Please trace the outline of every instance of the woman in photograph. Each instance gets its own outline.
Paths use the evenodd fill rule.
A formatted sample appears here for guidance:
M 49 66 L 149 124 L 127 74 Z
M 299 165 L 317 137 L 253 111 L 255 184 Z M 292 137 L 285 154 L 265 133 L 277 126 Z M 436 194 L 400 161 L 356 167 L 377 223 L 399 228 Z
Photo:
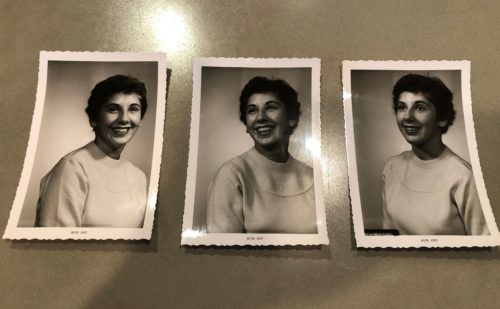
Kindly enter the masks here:
M 146 205 L 146 192 L 147 182 L 145 174 L 137 167 L 122 157 L 121 154 L 128 142 L 133 138 L 140 126 L 141 121 L 147 109 L 146 89 L 144 83 L 130 76 L 116 75 L 98 83 L 92 91 L 85 110 L 89 118 L 90 125 L 95 133 L 95 140 L 76 150 L 65 155 L 41 181 L 37 212 L 36 226 L 45 227 L 111 227 L 138 228 L 142 227 Z
M 240 97 L 240 120 L 246 127 L 247 132 L 253 140 L 255 147 L 223 164 L 216 174 L 210 186 L 208 196 L 207 224 L 209 233 L 317 233 L 313 171 L 311 167 L 293 158 L 288 151 L 290 136 L 298 125 L 300 113 L 300 105 L 297 92 L 284 80 L 255 77 L 243 87 Z
M 402 235 L 488 235 L 489 233 L 481 207 L 470 164 L 456 154 L 443 143 L 442 138 L 452 124 L 455 118 L 451 91 L 440 79 L 416 74 L 408 74 L 399 79 L 393 89 L 393 106 L 398 126 L 404 138 L 411 145 L 411 149 L 389 159 L 383 171 L 383 215 L 383 229 L 395 229 Z

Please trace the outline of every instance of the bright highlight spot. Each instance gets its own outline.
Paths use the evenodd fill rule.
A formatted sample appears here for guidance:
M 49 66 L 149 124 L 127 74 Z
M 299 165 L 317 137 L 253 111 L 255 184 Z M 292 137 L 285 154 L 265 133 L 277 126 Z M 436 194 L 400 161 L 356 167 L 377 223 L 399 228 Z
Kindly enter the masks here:
M 160 11 L 154 20 L 154 28 L 157 39 L 160 41 L 161 49 L 168 51 L 176 51 L 181 49 L 186 43 L 188 36 L 188 32 L 186 24 L 183 18 L 178 14 L 174 11 Z
M 311 153 L 315 158 L 319 158 L 321 154 L 321 146 L 319 142 L 315 139 L 311 138 L 307 138 L 306 141 L 306 147 Z
M 350 92 L 343 91 L 343 98 L 344 100 L 348 100 L 352 98 L 352 96 Z
M 195 238 L 200 237 L 206 234 L 206 232 L 201 230 L 190 229 L 182 232 L 182 238 Z

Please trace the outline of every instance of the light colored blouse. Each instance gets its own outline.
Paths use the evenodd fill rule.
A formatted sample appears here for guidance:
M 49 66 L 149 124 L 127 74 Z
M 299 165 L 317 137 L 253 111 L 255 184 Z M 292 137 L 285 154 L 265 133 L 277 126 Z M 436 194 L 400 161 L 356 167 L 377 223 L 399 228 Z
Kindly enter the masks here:
M 470 164 L 446 147 L 440 156 L 431 160 L 421 160 L 411 151 L 407 151 L 389 159 L 383 171 L 384 229 L 397 229 L 401 235 L 488 235 L 489 233 L 482 210 L 475 184 Z
M 43 227 L 123 227 L 138 228 L 142 227 L 145 213 L 147 196 L 146 194 L 147 182 L 145 174 L 138 168 L 128 161 L 122 158 L 115 160 L 106 155 L 93 141 L 88 144 L 64 156 L 42 180 L 40 187 L 40 195 L 37 210 L 37 225 Z
M 254 148 L 223 164 L 215 176 L 210 186 L 208 196 L 207 224 L 209 233 L 317 233 L 313 171 L 311 167 L 297 160 L 290 156 L 288 161 L 284 163 L 278 163 L 267 159 Z

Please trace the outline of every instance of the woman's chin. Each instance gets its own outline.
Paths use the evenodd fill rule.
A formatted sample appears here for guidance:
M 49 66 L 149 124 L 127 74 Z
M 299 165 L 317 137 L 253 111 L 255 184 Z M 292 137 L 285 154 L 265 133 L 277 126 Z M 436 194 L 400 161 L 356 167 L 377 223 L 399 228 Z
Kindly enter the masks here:
M 130 131 L 126 133 L 128 134 L 118 135 L 114 135 L 114 134 L 109 137 L 110 142 L 116 145 L 123 146 L 124 146 L 130 142 L 133 138 L 135 134 L 135 131 Z
M 106 153 L 121 153 L 125 147 L 131 139 L 131 137 L 126 137 L 128 138 L 116 138 L 100 139 L 96 139 L 95 142 L 98 146 L 102 150 Z
M 265 143 L 259 143 L 255 142 L 255 148 L 256 148 L 262 152 L 269 152 L 269 153 L 278 151 L 283 149 L 287 150 L 284 143 L 280 142 L 272 141 Z

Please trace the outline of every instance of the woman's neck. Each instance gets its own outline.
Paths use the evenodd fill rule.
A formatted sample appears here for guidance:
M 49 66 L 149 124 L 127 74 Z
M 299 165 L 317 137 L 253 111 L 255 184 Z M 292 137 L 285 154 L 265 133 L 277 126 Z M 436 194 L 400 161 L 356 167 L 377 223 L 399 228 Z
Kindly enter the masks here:
M 257 144 L 255 146 L 256 150 L 262 155 L 268 159 L 272 161 L 282 163 L 287 162 L 289 157 L 288 148 L 288 141 L 285 141 L 283 144 L 278 147 L 274 146 L 270 147 L 264 147 Z
M 119 160 L 122 152 L 124 148 L 124 145 L 121 147 L 114 149 L 110 147 L 105 143 L 101 141 L 102 140 L 96 138 L 94 141 L 94 142 L 99 148 L 99 149 L 109 157 L 115 160 Z
M 423 145 L 412 145 L 412 150 L 413 152 L 419 159 L 424 160 L 431 160 L 436 158 L 439 157 L 446 147 L 442 141 L 441 136 L 440 134 L 437 138 L 431 140 L 425 144 Z

